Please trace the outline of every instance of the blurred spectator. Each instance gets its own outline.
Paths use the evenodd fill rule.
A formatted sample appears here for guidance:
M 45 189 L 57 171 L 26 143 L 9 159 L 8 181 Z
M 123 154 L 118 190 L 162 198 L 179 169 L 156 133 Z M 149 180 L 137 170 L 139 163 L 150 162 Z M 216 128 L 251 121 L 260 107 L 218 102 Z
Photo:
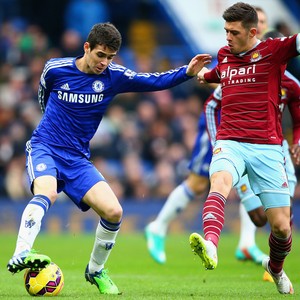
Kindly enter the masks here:
M 63 21 L 63 17 L 65 9 L 66 3 L 70 0 L 46 0 L 42 1 L 38 0 L 20 0 L 18 1 L 20 16 L 25 19 L 31 24 L 39 27 L 41 31 L 46 33 L 51 45 L 58 45 L 59 43 L 60 37 L 64 27 Z
M 9 75 L 8 82 L 0 84 L 0 105 L 3 109 L 8 108 L 14 108 L 17 104 L 27 100 L 30 96 L 30 91 L 28 87 L 27 82 L 28 75 L 27 68 L 21 67 L 12 68 Z
M 18 2 L 20 2 L 17 0 L 0 0 L 0 8 L 1 6 L 0 13 L 0 23 L 11 19 L 20 14 L 20 7 Z
M 75 57 L 81 55 L 82 55 L 83 51 L 82 42 L 83 41 L 80 35 L 80 33 L 75 30 L 70 30 L 70 29 L 64 31 L 61 40 L 61 46 L 62 56 L 65 57 Z
M 49 48 L 49 42 L 48 38 L 42 30 L 38 26 L 34 25 L 26 25 L 26 22 L 22 22 L 22 24 L 10 21 L 9 21 L 1 25 L 0 34 L 0 58 L 7 63 L 9 63 L 15 66 L 20 65 L 27 66 L 33 56 L 37 55 L 40 56 L 45 55 Z
M 275 23 L 275 30 L 281 33 L 285 36 L 291 36 L 293 34 L 291 29 L 288 23 L 284 21 L 277 21 L 279 22 Z
M 149 198 L 151 196 L 152 197 L 155 195 L 150 194 L 148 179 L 149 173 L 146 169 L 140 156 L 135 152 L 130 152 L 125 155 L 122 161 L 122 163 L 124 170 L 124 186 L 125 190 L 124 197 L 138 199 L 142 201 Z M 147 175 L 148 172 L 148 177 Z
M 94 24 L 104 22 L 110 21 L 110 14 L 109 9 L 106 4 L 104 0 L 70 0 L 66 7 L 65 14 L 65 30 L 72 30 L 78 32 L 82 40 L 85 41 L 90 30 Z
M 37 98 L 38 87 L 40 78 L 44 65 L 44 64 L 47 59 L 47 54 L 46 52 L 45 56 L 33 56 L 29 62 L 28 65 L 28 88 L 30 89 L 32 100 L 33 101 L 35 102 Z
M 155 26 L 150 21 L 144 20 L 135 20 L 131 22 L 128 33 L 129 46 L 133 51 L 135 55 L 138 59 L 152 58 L 154 55 L 157 47 L 156 34 Z
M 161 200 L 166 198 L 176 186 L 176 178 L 174 172 L 173 165 L 165 158 L 163 158 L 159 160 L 155 166 L 155 175 L 154 180 L 152 186 L 151 194 L 155 199 L 159 199 Z
M 11 200 L 16 201 L 24 200 L 25 199 L 30 197 L 31 193 L 24 186 L 28 186 L 27 181 L 27 176 L 25 172 L 24 171 L 25 157 L 23 156 L 17 156 L 12 159 L 8 164 L 6 170 L 5 185 L 7 192 L 7 194 Z
M 97 168 L 99 170 L 101 170 L 101 172 L 109 183 L 112 189 L 120 201 L 124 200 L 125 196 L 124 187 L 124 181 L 120 179 L 123 175 L 123 169 L 121 163 L 115 160 L 111 160 L 103 157 L 104 156 L 99 155 L 95 155 L 93 159 L 92 160 L 94 164 Z

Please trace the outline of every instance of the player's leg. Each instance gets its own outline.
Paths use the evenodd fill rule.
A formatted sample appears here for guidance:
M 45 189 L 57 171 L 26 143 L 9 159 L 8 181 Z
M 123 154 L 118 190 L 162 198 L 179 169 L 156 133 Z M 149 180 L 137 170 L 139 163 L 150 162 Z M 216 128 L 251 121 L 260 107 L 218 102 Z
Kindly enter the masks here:
M 282 151 L 282 147 L 278 145 L 268 145 L 268 148 L 264 145 L 256 145 L 254 150 L 257 157 L 253 156 L 248 162 L 247 169 L 249 180 L 255 194 L 258 194 L 263 205 L 271 228 L 271 232 L 269 237 L 270 257 L 264 260 L 262 264 L 265 270 L 269 272 L 273 279 L 279 292 L 285 294 L 293 294 L 293 289 L 292 284 L 283 270 L 283 265 L 286 257 L 291 250 L 292 243 L 292 239 L 290 221 L 290 195 L 288 185 L 288 181 L 285 168 L 285 159 Z M 257 160 L 259 157 L 259 165 Z
M 180 212 L 185 209 L 188 204 L 194 197 L 194 193 L 189 188 L 185 181 L 178 186 L 171 192 L 162 208 L 159 212 L 155 220 L 154 220 L 147 225 L 145 229 L 145 235 L 147 242 L 147 247 L 150 254 L 153 259 L 157 262 L 163 264 L 166 262 L 165 244 L 165 239 L 170 222 L 175 219 Z
M 261 264 L 263 260 L 267 255 L 262 252 L 257 246 L 255 241 L 256 225 L 261 226 L 265 225 L 267 221 L 266 215 L 265 214 L 259 197 L 254 194 L 250 186 L 247 175 L 244 175 L 236 186 L 236 190 L 241 200 L 239 209 L 240 215 L 240 237 L 238 245 L 236 250 L 235 255 L 238 260 L 251 260 L 258 264 Z
M 160 211 L 155 220 L 148 224 L 145 230 L 145 234 L 147 241 L 147 247 L 151 256 L 156 262 L 161 263 L 165 263 L 166 259 L 165 248 L 165 237 L 166 237 L 168 228 L 172 220 L 174 220 L 187 206 L 189 202 L 195 198 L 195 196 L 200 194 L 206 191 L 209 182 L 207 177 L 199 176 L 193 173 L 190 173 L 187 179 L 183 183 L 176 187 L 168 197 L 166 202 Z
M 26 268 L 34 268 L 38 269 L 46 266 L 52 261 L 48 256 L 36 253 L 32 248 L 35 240 L 40 231 L 42 220 L 49 208 L 55 201 L 57 197 L 57 181 L 54 175 L 56 173 L 54 163 L 43 147 L 39 145 L 31 145 L 28 141 L 26 150 L 27 160 L 27 169 L 32 189 L 34 195 L 25 208 L 23 212 L 19 229 L 15 250 L 13 256 L 9 261 L 7 267 L 10 272 L 15 273 L 19 272 Z
M 293 294 L 294 292 L 293 287 L 291 282 L 286 274 L 283 269 L 283 265 L 286 257 L 291 250 L 292 242 L 292 237 L 290 225 L 290 206 L 283 207 L 269 208 L 266 211 L 266 212 L 271 228 L 271 232 L 269 237 L 270 257 L 265 259 L 262 264 L 265 269 L 272 277 L 276 285 L 279 292 L 283 294 Z M 279 196 L 274 194 L 273 197 L 277 197 Z
M 203 264 L 206 269 L 214 269 L 217 265 L 217 248 L 220 236 L 224 223 L 224 212 L 226 200 L 234 183 L 236 184 L 246 168 L 243 160 L 239 154 L 244 149 L 239 149 L 239 144 L 232 141 L 217 141 L 214 149 L 214 153 L 210 167 L 210 181 L 211 187 L 207 198 L 204 204 L 203 213 L 203 224 L 204 238 L 197 233 L 190 234 L 190 244 L 193 252 L 199 256 Z M 235 162 L 232 161 L 231 157 L 235 157 Z
M 7 267 L 10 272 L 15 273 L 19 272 L 26 268 L 37 268 L 35 269 L 43 268 L 49 264 L 51 260 L 48 256 L 36 253 L 32 248 L 35 240 L 40 231 L 42 220 L 44 216 L 50 207 L 52 202 L 54 202 L 54 194 L 50 195 L 49 187 L 52 186 L 56 187 L 56 178 L 51 176 L 42 176 L 35 179 L 34 186 L 34 190 L 36 193 L 26 206 L 23 212 L 19 229 L 15 250 L 13 256 L 8 263 Z M 47 186 L 48 192 L 40 187 L 46 187 Z
M 114 245 L 120 228 L 122 216 L 122 208 L 117 198 L 109 186 L 105 181 L 100 181 L 93 186 L 86 194 L 83 198 L 83 202 L 90 206 L 100 217 L 100 221 L 98 224 L 96 231 L 96 235 L 92 251 L 89 262 L 86 268 L 85 275 L 86 280 L 96 285 L 102 294 L 119 294 L 119 291 L 117 287 L 107 274 L 107 270 L 104 267 Z
M 213 269 L 217 267 L 217 248 L 219 239 L 224 223 L 224 210 L 227 197 L 231 189 L 232 181 L 232 177 L 230 173 L 226 171 L 220 171 L 211 175 L 211 188 L 203 208 L 203 224 L 204 238 L 197 233 L 192 233 L 190 237 L 190 244 L 193 252 L 199 256 L 203 264 L 206 269 Z
M 284 140 L 283 145 L 283 150 L 285 158 L 285 167 L 287 175 L 290 194 L 291 200 L 291 227 L 292 225 L 292 199 L 294 195 L 295 188 L 297 181 L 297 179 L 295 175 L 295 169 L 289 151 L 289 146 L 286 140 Z M 257 226 L 263 225 L 265 224 L 259 224 L 256 222 L 264 222 L 263 214 L 265 216 L 266 216 L 265 212 L 261 213 L 261 211 L 257 211 L 257 209 L 248 212 L 251 219 Z M 265 281 L 274 282 L 273 278 L 270 275 L 266 270 L 263 275 L 263 280 Z
M 38 269 L 46 267 L 52 260 L 46 255 L 36 253 L 32 248 L 35 240 L 40 231 L 42 220 L 44 216 L 50 207 L 51 203 L 55 201 L 54 196 L 50 191 L 37 187 L 46 186 L 52 186 L 56 187 L 56 178 L 51 176 L 42 176 L 35 179 L 34 190 L 37 192 L 29 202 L 23 212 L 19 229 L 16 246 L 13 256 L 9 261 L 6 268 L 12 273 L 17 273 L 27 268 L 34 268 Z
M 167 199 L 167 200 L 160 211 L 155 220 L 148 224 L 145 229 L 145 235 L 147 242 L 147 248 L 152 258 L 157 262 L 162 264 L 166 262 L 165 243 L 165 239 L 170 224 L 187 206 L 189 202 L 199 195 L 207 191 L 209 183 L 209 177 L 208 170 L 212 155 L 211 144 L 206 129 L 205 118 L 201 115 L 199 122 L 199 131 L 195 141 L 191 159 L 188 167 L 190 171 L 190 173 L 186 180 L 174 189 Z
M 257 264 L 261 264 L 263 259 L 267 256 L 264 252 L 260 250 L 256 244 L 255 237 L 257 227 L 255 226 L 250 217 L 243 204 L 241 202 L 239 207 L 240 217 L 240 237 L 237 248 L 235 253 L 235 257 L 239 260 L 251 260 Z

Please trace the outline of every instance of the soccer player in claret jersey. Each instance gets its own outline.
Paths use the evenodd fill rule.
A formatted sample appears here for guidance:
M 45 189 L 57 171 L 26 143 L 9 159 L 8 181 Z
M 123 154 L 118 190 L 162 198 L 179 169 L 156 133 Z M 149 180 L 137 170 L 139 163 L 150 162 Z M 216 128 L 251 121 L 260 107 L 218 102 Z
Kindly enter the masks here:
M 190 171 L 189 175 L 181 184 L 176 187 L 168 197 L 165 203 L 154 220 L 147 224 L 145 231 L 148 251 L 153 259 L 160 264 L 165 264 L 167 258 L 165 250 L 165 241 L 170 223 L 185 209 L 192 200 L 208 191 L 209 185 L 209 167 L 212 156 L 212 145 L 215 139 L 213 136 L 209 137 L 207 130 L 207 124 L 205 112 L 202 112 L 199 118 L 198 125 L 198 133 L 194 145 L 192 156 L 188 167 Z M 245 185 L 244 178 L 242 178 L 236 187 L 241 201 L 240 209 L 241 229 L 239 244 L 236 250 L 235 255 L 238 260 L 250 260 L 259 265 L 267 255 L 260 250 L 256 244 L 255 239 L 256 226 L 260 227 L 266 224 L 266 217 L 262 209 L 260 200 L 250 190 L 242 189 Z M 221 98 L 220 88 L 218 87 L 206 101 L 211 104 L 220 102 Z
M 190 171 L 189 175 L 181 184 L 176 187 L 168 197 L 164 205 L 155 219 L 146 226 L 145 231 L 148 251 L 153 259 L 162 265 L 166 262 L 165 241 L 169 225 L 188 205 L 195 197 L 207 192 L 209 187 L 209 166 L 212 155 L 212 150 L 211 145 L 215 140 L 215 136 L 211 135 L 212 141 L 208 138 L 206 129 L 207 123 L 204 114 L 200 114 L 198 125 L 198 133 L 195 142 L 191 160 L 188 167 Z M 266 222 L 266 218 L 259 199 L 249 190 L 243 189 L 245 183 L 243 178 L 236 187 L 241 200 L 240 208 L 239 208 L 241 224 L 240 229 L 240 237 L 235 255 L 238 260 L 251 260 L 260 265 L 266 256 L 257 246 L 255 240 L 256 226 L 263 226 Z M 263 9 L 259 7 L 255 7 L 258 16 L 257 37 L 261 39 L 268 26 L 267 17 Z M 219 102 L 221 95 L 220 89 L 218 87 L 208 99 L 216 99 L 216 103 Z
M 300 88 L 299 81 L 291 74 L 287 71 L 285 71 L 281 81 L 281 103 L 279 104 L 280 112 L 282 113 L 287 105 L 292 118 L 293 130 L 293 143 L 292 148 L 299 144 L 300 138 Z M 254 194 L 249 183 L 248 176 L 244 175 L 235 187 L 241 200 L 244 208 L 248 213 L 253 223 L 260 227 L 266 224 L 267 220 L 259 197 Z M 221 87 L 219 86 L 205 104 L 205 111 L 207 122 L 207 129 L 213 145 L 215 142 L 216 129 L 219 123 L 219 112 L 221 108 Z M 291 202 L 294 196 L 295 188 L 297 181 L 294 165 L 290 153 L 290 149 L 287 140 L 283 140 L 283 148 L 285 159 L 285 165 L 287 176 L 291 200 Z M 284 36 L 275 31 L 269 31 L 263 37 L 263 39 L 280 37 Z M 241 254 L 238 247 L 236 254 L 237 258 L 246 256 L 248 251 L 247 247 Z M 263 276 L 263 280 L 273 282 L 272 278 L 266 270 Z M 247 238 L 245 231 L 241 229 L 241 235 L 240 242 Z M 247 237 L 251 241 L 253 229 L 250 227 L 250 236 Z M 293 216 L 291 211 L 291 225 Z M 246 220 L 241 217 L 241 220 Z
M 52 261 L 48 256 L 39 254 L 32 250 L 33 244 L 40 230 L 42 220 L 45 214 L 57 198 L 57 194 L 62 191 L 83 211 L 91 208 L 100 216 L 100 221 L 96 230 L 96 236 L 90 259 L 85 271 L 85 279 L 97 286 L 101 294 L 119 294 L 119 290 L 108 275 L 104 266 L 113 247 L 120 228 L 122 217 L 122 208 L 117 198 L 102 175 L 89 160 L 90 156 L 89 143 L 98 127 L 109 104 L 118 93 L 155 91 L 170 88 L 192 78 L 201 70 L 203 66 L 211 62 L 211 56 L 206 54 L 198 55 L 191 59 L 188 65 L 162 73 L 138 73 L 112 62 L 121 45 L 121 35 L 112 23 L 98 23 L 92 28 L 83 47 L 84 52 L 83 56 L 71 58 L 60 58 L 50 59 L 46 64 L 40 79 L 39 100 L 43 113 L 42 119 L 26 145 L 27 160 L 26 165 L 31 185 L 31 189 L 34 195 L 23 212 L 14 255 L 9 261 L 7 267 L 10 272 L 16 273 L 26 268 L 43 268 Z
M 204 239 L 199 233 L 192 233 L 190 237 L 190 244 L 194 252 L 199 255 L 205 268 L 210 269 L 216 268 L 218 263 L 217 248 L 220 236 L 224 223 L 224 207 L 231 188 L 236 185 L 241 177 L 246 173 L 254 192 L 260 199 L 264 207 L 271 230 L 269 240 L 270 256 L 263 261 L 263 266 L 271 275 L 279 292 L 283 294 L 294 294 L 293 286 L 283 269 L 284 260 L 291 250 L 292 240 L 290 221 L 290 198 L 282 148 L 283 139 L 281 126 L 280 99 L 281 89 L 280 82 L 287 63 L 289 59 L 298 55 L 300 50 L 300 33 L 287 38 L 259 41 L 256 36 L 258 18 L 254 7 L 246 3 L 239 2 L 226 9 L 223 15 L 228 45 L 220 49 L 218 53 L 218 64 L 212 71 L 204 70 L 198 74 L 199 82 L 216 82 L 221 84 L 222 96 L 221 121 L 217 131 L 217 139 L 214 147 L 212 161 L 210 167 L 210 179 L 211 187 L 203 208 L 203 221 Z M 300 163 L 299 146 L 295 145 L 293 149 L 293 156 L 297 163 Z

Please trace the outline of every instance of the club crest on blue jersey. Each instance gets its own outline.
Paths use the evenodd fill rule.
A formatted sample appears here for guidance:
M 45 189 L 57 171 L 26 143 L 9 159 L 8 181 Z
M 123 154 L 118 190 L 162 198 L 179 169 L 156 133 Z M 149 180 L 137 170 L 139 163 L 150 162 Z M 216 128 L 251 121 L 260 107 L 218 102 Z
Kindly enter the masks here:
M 43 171 L 47 169 L 47 167 L 45 163 L 41 163 L 37 165 L 36 168 L 37 171 Z
M 99 93 L 103 91 L 104 89 L 104 83 L 101 81 L 97 80 L 93 82 L 92 87 L 94 91 Z

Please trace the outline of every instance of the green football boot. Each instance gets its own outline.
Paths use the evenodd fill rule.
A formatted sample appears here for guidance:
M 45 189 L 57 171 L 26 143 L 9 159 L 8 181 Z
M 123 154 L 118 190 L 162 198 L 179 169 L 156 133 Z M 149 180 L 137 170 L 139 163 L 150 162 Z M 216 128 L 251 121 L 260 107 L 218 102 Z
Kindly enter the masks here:
M 14 255 L 9 261 L 7 265 L 7 267 L 8 271 L 14 274 L 19 272 L 27 268 L 33 269 L 34 270 L 38 270 L 44 268 L 50 264 L 51 263 L 51 259 L 47 256 L 42 254 L 38 254 L 36 251 L 32 249 L 33 250 L 26 250 L 17 255 Z
M 113 294 L 118 295 L 116 294 L 121 294 L 118 289 L 118 288 L 110 278 L 108 275 L 108 270 L 104 269 L 98 272 L 93 273 L 89 273 L 88 264 L 85 271 L 85 277 L 86 281 L 88 281 L 92 284 L 96 285 L 99 290 L 101 294 Z
M 210 241 L 203 238 L 197 233 L 192 233 L 189 239 L 190 245 L 194 254 L 198 255 L 202 261 L 202 263 L 206 270 L 211 270 L 216 268 L 218 263 L 217 250 L 216 246 Z

